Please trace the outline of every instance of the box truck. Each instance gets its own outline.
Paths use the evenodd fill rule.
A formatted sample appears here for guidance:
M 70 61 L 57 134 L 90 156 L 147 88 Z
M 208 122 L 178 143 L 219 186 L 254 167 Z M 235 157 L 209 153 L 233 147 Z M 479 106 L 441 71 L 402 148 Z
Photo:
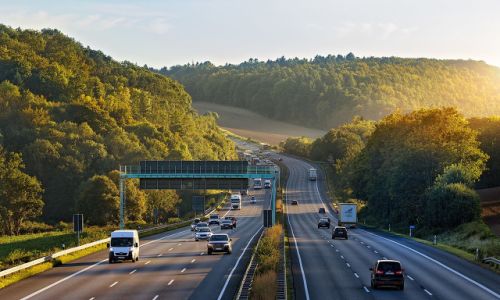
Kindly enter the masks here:
M 109 249 L 109 263 L 113 263 L 119 260 L 130 260 L 134 262 L 139 260 L 139 236 L 137 230 L 116 230 L 111 233 L 111 241 L 107 245 Z
M 339 206 L 340 207 L 339 214 L 339 226 L 351 227 L 356 227 L 357 221 L 357 205 L 353 203 L 340 203 Z
M 313 168 L 312 168 L 310 169 L 309 170 L 309 180 L 313 181 L 317 180 L 317 170 Z
M 242 199 L 241 195 L 237 194 L 233 194 L 230 199 L 231 201 L 231 209 L 235 210 L 237 209 L 241 209 L 242 203 Z

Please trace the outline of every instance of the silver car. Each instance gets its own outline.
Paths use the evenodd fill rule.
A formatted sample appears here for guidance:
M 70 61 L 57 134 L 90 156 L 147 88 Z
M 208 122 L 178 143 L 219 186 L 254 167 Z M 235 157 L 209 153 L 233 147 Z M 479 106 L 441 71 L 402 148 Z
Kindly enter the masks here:
M 207 240 L 211 238 L 212 234 L 212 233 L 211 229 L 207 227 L 202 227 L 204 228 L 199 228 L 197 232 L 196 230 L 195 237 L 195 241 L 199 241 L 201 239 Z

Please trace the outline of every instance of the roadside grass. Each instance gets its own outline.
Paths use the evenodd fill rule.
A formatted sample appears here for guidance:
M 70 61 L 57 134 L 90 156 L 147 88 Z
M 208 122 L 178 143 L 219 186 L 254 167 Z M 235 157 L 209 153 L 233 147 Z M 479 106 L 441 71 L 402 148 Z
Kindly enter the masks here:
M 256 275 L 254 279 L 251 292 L 252 294 L 251 299 L 264 300 L 272 300 L 276 299 L 277 279 L 277 274 L 275 270 L 271 270 L 261 274 Z

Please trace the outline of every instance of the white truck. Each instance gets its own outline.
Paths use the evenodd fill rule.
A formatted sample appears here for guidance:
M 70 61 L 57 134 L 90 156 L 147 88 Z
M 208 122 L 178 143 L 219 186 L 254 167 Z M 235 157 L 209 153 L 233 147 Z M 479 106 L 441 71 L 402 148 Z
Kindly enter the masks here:
M 109 263 L 113 263 L 119 260 L 130 260 L 134 262 L 139 260 L 139 236 L 137 230 L 116 230 L 111 233 L 111 240 L 108 244 L 109 252 Z
M 253 181 L 253 186 L 254 190 L 257 190 L 262 189 L 263 185 L 262 180 L 261 178 L 255 178 Z
M 352 227 L 350 228 L 356 227 L 357 221 L 357 205 L 353 203 L 340 203 L 339 206 L 340 207 L 339 214 L 339 226 Z
M 317 170 L 313 168 L 309 169 L 309 180 L 312 181 L 316 181 L 317 179 Z
M 237 194 L 233 194 L 230 199 L 231 201 L 231 209 L 235 210 L 237 209 L 241 209 L 242 203 L 242 199 L 241 195 Z

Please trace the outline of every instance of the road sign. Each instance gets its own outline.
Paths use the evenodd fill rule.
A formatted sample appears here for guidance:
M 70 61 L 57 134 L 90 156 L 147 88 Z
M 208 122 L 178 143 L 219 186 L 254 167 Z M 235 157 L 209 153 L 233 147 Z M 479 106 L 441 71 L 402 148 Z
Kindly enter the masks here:
M 409 228 L 413 230 L 414 228 L 415 230 L 415 225 L 410 225 Z
M 199 212 L 204 211 L 205 207 L 205 196 L 201 196 L 197 195 L 196 196 L 192 196 L 192 209 Z
M 263 210 L 263 218 L 264 227 L 272 227 L 272 210 Z
M 73 224 L 74 232 L 83 232 L 83 214 L 74 214 L 73 217 Z

